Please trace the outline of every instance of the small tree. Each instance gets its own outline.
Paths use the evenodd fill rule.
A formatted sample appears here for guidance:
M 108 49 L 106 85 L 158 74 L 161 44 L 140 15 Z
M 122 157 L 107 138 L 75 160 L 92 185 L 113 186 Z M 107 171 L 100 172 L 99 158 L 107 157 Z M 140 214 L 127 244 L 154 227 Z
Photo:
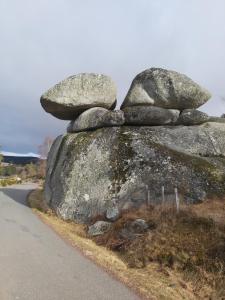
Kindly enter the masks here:
M 26 165 L 27 177 L 29 178 L 33 178 L 37 176 L 37 166 L 32 163 Z
M 46 137 L 44 140 L 43 144 L 41 144 L 38 148 L 38 152 L 40 156 L 38 167 L 38 174 L 40 178 L 44 178 L 46 173 L 46 162 L 48 154 L 50 150 L 51 146 L 53 142 L 53 139 L 50 137 Z
M 0 152 L 0 176 L 1 174 L 2 170 L 2 166 L 3 156 Z M 0 149 L 1 151 L 1 147 L 0 145 Z

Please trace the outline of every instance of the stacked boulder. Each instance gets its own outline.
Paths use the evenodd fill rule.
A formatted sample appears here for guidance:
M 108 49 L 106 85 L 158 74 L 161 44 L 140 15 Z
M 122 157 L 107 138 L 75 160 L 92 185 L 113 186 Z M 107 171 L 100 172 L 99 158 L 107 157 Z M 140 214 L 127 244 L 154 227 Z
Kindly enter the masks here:
M 114 110 L 116 103 L 116 87 L 112 80 L 105 75 L 91 74 L 81 74 L 69 77 L 52 88 L 42 95 L 41 102 L 43 108 L 57 118 L 70 121 L 68 132 L 58 137 L 53 144 L 48 156 L 46 180 L 45 185 L 45 197 L 48 205 L 63 218 L 88 223 L 95 217 L 101 215 L 110 222 L 116 220 L 122 210 L 145 205 L 161 203 L 163 190 L 165 201 L 174 201 L 174 192 L 176 188 L 182 201 L 192 203 L 215 197 L 224 197 L 225 191 L 225 117 L 211 117 L 196 109 L 207 102 L 210 97 L 210 93 L 201 87 L 186 76 L 173 71 L 151 68 L 137 75 L 133 81 L 120 110 Z M 94 230 L 107 230 L 108 225 L 103 222 Z
M 208 121 L 210 117 L 206 114 L 195 109 L 207 102 L 211 96 L 209 92 L 201 87 L 186 76 L 178 73 L 174 71 L 170 71 L 158 68 L 151 68 L 137 75 L 133 81 L 126 97 L 121 107 L 125 114 L 125 124 L 130 125 L 176 125 L 180 124 L 185 125 L 194 125 L 201 124 Z
M 110 77 L 101 74 L 87 73 L 83 73 L 72 76 L 60 82 L 41 96 L 41 104 L 45 111 L 62 120 L 71 120 L 71 121 L 68 127 L 68 132 L 76 132 L 103 127 L 124 125 L 124 117 L 122 111 L 112 111 L 116 105 L 116 86 Z
M 84 73 L 72 76 L 60 82 L 41 96 L 41 103 L 46 112 L 50 113 L 57 118 L 64 120 L 71 120 L 66 130 L 69 133 L 91 130 L 99 128 L 127 125 L 147 126 L 168 125 L 199 125 L 208 122 L 217 122 L 221 123 L 225 122 L 224 117 L 210 117 L 207 114 L 196 109 L 207 102 L 211 96 L 209 92 L 183 74 L 158 68 L 151 68 L 137 75 L 133 81 L 120 110 L 114 110 L 116 103 L 116 86 L 109 76 L 100 74 L 88 73 Z

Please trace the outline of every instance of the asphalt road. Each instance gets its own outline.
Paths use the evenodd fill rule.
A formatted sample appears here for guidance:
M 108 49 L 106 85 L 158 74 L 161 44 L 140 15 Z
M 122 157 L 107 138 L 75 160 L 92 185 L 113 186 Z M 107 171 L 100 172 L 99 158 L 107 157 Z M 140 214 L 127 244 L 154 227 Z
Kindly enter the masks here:
M 140 299 L 135 295 L 121 283 L 114 279 L 103 270 L 87 259 L 75 249 L 66 243 L 53 231 L 36 216 L 26 204 L 26 197 L 29 190 L 34 188 L 34 185 L 21 185 L 8 188 L 0 188 L 0 300 L 73 300 L 77 299 L 82 300 L 112 300 Z

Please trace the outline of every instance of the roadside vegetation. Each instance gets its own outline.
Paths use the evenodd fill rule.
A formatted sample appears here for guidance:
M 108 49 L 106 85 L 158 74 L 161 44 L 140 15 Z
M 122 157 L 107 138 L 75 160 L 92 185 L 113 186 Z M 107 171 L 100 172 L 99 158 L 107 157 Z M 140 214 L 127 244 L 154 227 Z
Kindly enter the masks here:
M 1 186 L 4 187 L 9 186 L 11 185 L 18 184 L 22 183 L 21 179 L 17 177 L 11 177 L 9 178 L 0 178 L 0 188 Z
M 0 151 L 0 186 L 7 186 L 24 182 L 29 181 L 43 183 L 45 178 L 46 168 L 46 158 L 51 146 L 53 139 L 49 137 L 46 137 L 43 142 L 38 148 L 38 154 L 41 156 L 37 163 L 18 164 L 8 163 L 4 162 L 4 158 Z M 1 145 L 0 148 L 1 151 Z
M 21 183 L 25 181 L 37 181 L 42 179 L 42 178 L 39 174 L 39 166 L 34 164 L 20 165 L 9 164 L 5 164 L 1 166 L 0 171 L 0 186 L 4 186 L 3 187 Z
M 57 232 L 81 250 L 87 256 L 114 274 L 127 284 L 149 299 L 225 299 L 225 201 L 220 200 L 208 201 L 198 205 L 181 207 L 179 214 L 173 207 L 145 207 L 124 212 L 107 233 L 94 237 L 89 237 L 87 233 L 89 226 L 61 220 L 45 204 L 42 190 L 36 190 L 30 194 L 28 201 L 37 214 Z M 120 234 L 136 219 L 144 219 L 148 225 L 148 229 L 133 235 Z M 92 223 L 103 218 L 95 218 Z
M 28 181 L 37 182 L 43 182 L 44 178 L 44 173 L 46 161 L 41 160 L 38 164 L 29 163 L 31 164 L 22 165 L 6 164 L 2 164 L 0 168 L 0 186 L 4 186 L 3 187 Z

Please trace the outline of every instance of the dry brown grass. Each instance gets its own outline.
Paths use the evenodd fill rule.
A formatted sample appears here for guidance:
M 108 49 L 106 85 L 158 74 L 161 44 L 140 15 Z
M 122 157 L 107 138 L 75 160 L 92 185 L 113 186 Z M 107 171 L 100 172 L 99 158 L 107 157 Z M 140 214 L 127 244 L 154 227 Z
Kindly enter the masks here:
M 207 204 L 208 208 L 201 206 L 196 207 L 197 214 L 190 208 L 183 208 L 178 215 L 172 208 L 142 208 L 125 212 L 118 221 L 114 223 L 110 232 L 90 240 L 86 234 L 86 226 L 72 222 L 65 222 L 43 208 L 43 198 L 40 191 L 36 191 L 28 198 L 36 198 L 38 201 L 28 201 L 36 204 L 40 202 L 41 211 L 35 209 L 39 216 L 57 232 L 72 244 L 77 247 L 88 257 L 130 286 L 135 289 L 142 295 L 149 299 L 224 299 L 224 291 L 225 241 L 224 229 L 223 225 L 217 226 L 215 222 L 207 217 L 213 204 Z M 122 239 L 118 232 L 129 222 L 138 218 L 145 219 L 151 228 L 148 232 L 131 241 Z M 225 204 L 221 202 L 218 208 L 224 208 Z
M 215 223 L 213 219 L 205 217 L 207 209 L 203 209 L 203 204 L 197 208 L 198 213 L 196 214 L 193 207 L 183 207 L 178 215 L 173 208 L 167 207 L 147 208 L 145 207 L 127 212 L 114 224 L 109 232 L 101 236 L 95 238 L 96 243 L 117 251 L 122 259 L 132 268 L 145 268 L 153 262 L 159 264 L 163 268 L 167 267 L 171 270 L 179 272 L 184 280 L 192 283 L 194 293 L 201 299 L 224 299 L 225 295 L 225 228 L 222 222 Z M 149 225 L 150 230 L 133 240 L 121 238 L 120 231 L 125 227 L 127 223 L 140 217 L 146 220 Z M 221 213 L 223 205 L 225 208 L 225 203 L 222 201 L 219 207 Z
M 217 199 L 209 199 L 203 202 L 198 204 L 191 207 L 191 210 L 199 216 L 201 217 L 210 218 L 214 220 L 214 222 L 220 225 L 225 225 L 225 199 L 219 199 L 215 198 Z
M 42 189 L 38 189 L 31 192 L 28 197 L 28 203 L 30 207 L 39 211 L 46 213 L 50 213 L 51 211 L 47 205 L 44 200 L 43 194 L 43 190 Z

